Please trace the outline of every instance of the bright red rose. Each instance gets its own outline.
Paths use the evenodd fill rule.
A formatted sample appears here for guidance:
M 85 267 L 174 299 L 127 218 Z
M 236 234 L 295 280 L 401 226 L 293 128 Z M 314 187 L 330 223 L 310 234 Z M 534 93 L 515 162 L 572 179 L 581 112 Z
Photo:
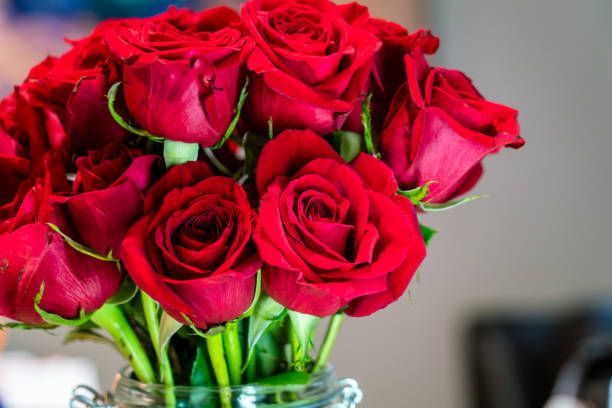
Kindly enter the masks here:
M 75 230 L 81 238 L 81 242 L 102 254 L 108 254 L 111 249 L 115 256 L 119 256 L 120 245 L 131 225 L 142 216 L 144 205 L 144 194 L 154 180 L 160 166 L 159 158 L 153 155 L 139 156 L 138 152 L 119 145 L 110 145 L 103 149 L 89 152 L 87 156 L 76 158 L 77 171 L 73 189 L 75 194 L 67 198 L 65 202 L 67 213 Z
M 403 294 L 426 252 L 413 205 L 407 199 L 396 194 L 397 184 L 390 169 L 382 162 L 369 155 L 361 154 L 350 164 L 345 163 L 324 139 L 310 131 L 286 131 L 268 143 L 261 154 L 256 175 L 257 186 L 261 196 L 260 221 L 255 239 L 265 264 L 263 271 L 264 290 L 278 302 L 293 310 L 317 316 L 332 315 L 348 305 L 346 313 L 353 316 L 369 315 L 393 302 Z
M 196 13 L 188 10 L 171 10 L 155 18 L 126 20 L 105 32 L 107 44 L 117 59 L 122 62 L 123 89 L 128 110 L 138 125 L 155 135 L 172 140 L 213 146 L 225 132 L 233 116 L 238 97 L 245 81 L 244 61 L 252 49 L 252 41 L 243 35 L 240 17 L 229 8 L 220 7 Z
M 253 299 L 257 272 L 261 266 L 261 261 L 251 240 L 252 231 L 256 223 L 256 216 L 242 187 L 230 178 L 214 176 L 206 164 L 199 162 L 191 162 L 173 168 L 154 185 L 147 195 L 145 206 L 146 215 L 131 228 L 122 246 L 122 259 L 128 272 L 136 284 L 162 305 L 164 309 L 179 321 L 186 322 L 185 316 L 198 327 L 204 329 L 212 325 L 235 319 L 247 310 Z
M 406 56 L 408 82 L 398 92 L 394 99 L 381 136 L 381 148 L 384 160 L 393 170 L 402 188 L 410 189 L 434 180 L 427 199 L 433 202 L 445 202 L 472 189 L 483 172 L 481 162 L 487 155 L 498 152 L 504 146 L 519 148 L 525 143 L 519 134 L 518 112 L 511 108 L 486 100 L 473 85 L 470 79 L 461 72 L 442 68 L 431 68 L 419 52 L 412 56 Z
M 39 304 L 42 309 L 68 319 L 77 318 L 81 310 L 90 313 L 102 306 L 109 297 L 113 295 L 119 286 L 122 275 L 117 265 L 113 262 L 101 261 L 73 250 L 60 235 L 49 228 L 46 223 L 54 223 L 65 233 L 78 240 L 78 236 L 71 226 L 63 210 L 64 197 L 52 196 L 49 184 L 50 173 L 46 175 L 46 180 L 38 180 L 26 195 L 14 217 L 0 221 L 0 315 L 29 324 L 36 324 L 44 322 L 35 309 L 34 300 L 44 284 L 44 292 Z
M 290 129 L 311 129 L 322 134 L 328 134 L 342 127 L 348 116 L 367 94 L 367 87 L 374 54 L 380 46 L 380 42 L 371 34 L 346 22 L 337 6 L 327 0 L 251 0 L 243 5 L 242 14 L 246 26 L 258 46 L 248 60 L 248 69 L 252 71 L 247 114 L 252 125 L 261 130 L 267 129 L 268 120 L 272 119 L 275 131 Z

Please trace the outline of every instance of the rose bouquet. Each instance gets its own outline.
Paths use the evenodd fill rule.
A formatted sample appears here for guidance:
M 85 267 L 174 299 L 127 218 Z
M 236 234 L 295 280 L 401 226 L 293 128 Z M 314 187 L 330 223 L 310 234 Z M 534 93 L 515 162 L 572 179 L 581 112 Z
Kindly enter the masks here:
M 67 340 L 92 339 L 113 342 L 130 363 L 134 378 L 143 383 L 219 387 L 215 404 L 226 408 L 237 402 L 224 389 L 241 384 L 302 384 L 324 368 L 344 316 L 368 316 L 398 299 L 406 290 L 426 254 L 426 244 L 435 231 L 418 223 L 424 213 L 452 208 L 476 197 L 461 198 L 481 178 L 483 158 L 505 147 L 521 147 L 516 110 L 486 100 L 462 72 L 429 65 L 425 56 L 437 50 L 439 39 L 423 30 L 410 33 L 399 25 L 371 17 L 365 7 L 355 4 L 338 6 L 326 0 L 251 0 L 243 5 L 240 14 L 224 6 L 199 12 L 174 9 L 150 18 L 109 20 L 99 24 L 87 38 L 70 42 L 68 53 L 42 61 L 0 106 L 0 314 L 12 320 L 6 327 L 43 328 L 72 327 Z M 323 343 L 315 345 L 314 334 L 323 317 L 330 317 Z M 178 404 L 175 396 L 167 394 L 166 405 Z

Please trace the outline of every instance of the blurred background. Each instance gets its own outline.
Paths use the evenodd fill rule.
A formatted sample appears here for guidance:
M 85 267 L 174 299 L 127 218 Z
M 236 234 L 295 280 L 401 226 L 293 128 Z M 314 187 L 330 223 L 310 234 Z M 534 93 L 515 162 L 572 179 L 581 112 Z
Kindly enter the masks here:
M 372 14 L 405 24 L 412 31 L 423 25 L 430 28 L 443 39 L 435 63 L 465 71 L 486 97 L 518 108 L 527 145 L 522 151 L 504 151 L 485 162 L 487 173 L 476 190 L 490 196 L 448 213 L 427 215 L 424 221 L 441 232 L 433 239 L 419 282 L 412 285 L 411 294 L 372 318 L 349 320 L 332 356 L 339 373 L 357 378 L 366 394 L 364 408 L 420 407 L 542 407 L 568 358 L 576 355 L 585 336 L 612 332 L 612 36 L 612 0 L 402 0 L 368 0 Z M 8 94 L 13 83 L 21 82 L 31 66 L 49 54 L 65 51 L 61 36 L 74 37 L 85 34 L 99 18 L 124 15 L 145 15 L 165 9 L 167 2 L 159 0 L 0 0 L 0 94 Z M 86 358 L 67 361 L 81 366 L 80 381 L 107 388 L 122 361 L 113 351 L 101 345 L 81 344 L 62 347 L 62 333 L 8 332 L 8 357 L 0 358 L 0 371 L 18 351 L 40 356 L 80 356 Z M 10 388 L 10 376 L 0 376 L 0 393 Z M 202 1 L 173 2 L 197 7 Z M 99 372 L 88 369 L 91 360 Z M 32 377 L 30 391 L 38 388 Z

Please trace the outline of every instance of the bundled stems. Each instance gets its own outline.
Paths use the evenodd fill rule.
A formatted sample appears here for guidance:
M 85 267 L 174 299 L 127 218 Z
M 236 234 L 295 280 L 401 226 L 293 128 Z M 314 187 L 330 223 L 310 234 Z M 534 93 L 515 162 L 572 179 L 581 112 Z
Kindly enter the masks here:
M 326 365 L 334 345 L 337 336 L 339 332 L 345 317 L 344 313 L 338 313 L 331 317 L 325 337 L 320 350 L 318 358 L 313 369 L 313 372 L 316 372 L 325 367 Z
M 174 378 L 171 363 L 167 352 L 167 348 L 162 349 L 160 343 L 159 305 L 149 296 L 145 292 L 141 292 L 142 308 L 152 344 L 158 358 L 159 370 L 159 380 L 170 389 L 174 384 Z M 170 390 L 166 395 L 166 406 L 173 408 L 176 404 L 174 393 Z
M 226 329 L 222 335 L 223 343 L 227 359 L 229 374 L 231 385 L 240 385 L 242 381 L 241 375 L 243 358 L 242 355 L 242 348 L 239 336 L 238 325 L 233 322 L 227 324 Z
M 138 379 L 144 383 L 150 384 L 155 382 L 155 374 L 146 352 L 121 309 L 119 305 L 114 305 L 106 304 L 92 315 L 91 320 L 96 324 L 107 331 L 116 343 L 122 353 L 130 363 Z
M 289 327 L 289 339 L 291 347 L 292 353 L 292 365 L 295 371 L 301 372 L 305 371 L 305 367 L 304 363 L 305 357 L 307 351 L 302 347 L 292 324 Z
M 230 380 L 228 368 L 225 357 L 225 353 L 222 334 L 217 334 L 206 338 L 206 342 L 212 366 L 217 382 L 217 384 L 220 390 L 221 408 L 231 408 L 231 399 Z

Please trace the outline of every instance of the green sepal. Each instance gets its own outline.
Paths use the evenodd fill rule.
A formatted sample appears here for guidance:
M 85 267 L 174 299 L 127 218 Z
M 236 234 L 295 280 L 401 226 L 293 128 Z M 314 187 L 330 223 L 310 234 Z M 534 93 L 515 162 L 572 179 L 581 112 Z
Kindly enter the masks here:
M 274 138 L 274 128 L 273 119 L 271 116 L 268 120 L 267 125 L 268 123 L 268 139 L 271 140 Z
M 34 300 L 34 307 L 38 314 L 42 317 L 44 321 L 50 324 L 56 325 L 67 326 L 78 326 L 82 325 L 87 322 L 91 318 L 91 314 L 88 314 L 84 309 L 80 309 L 79 313 L 79 317 L 75 319 L 67 319 L 58 315 L 45 311 L 39 305 L 44 293 L 45 285 L 43 281 L 40 288 L 40 289 Z
M 426 246 L 427 246 L 432 238 L 437 234 L 436 230 L 430 227 L 426 226 L 422 224 L 419 224 L 421 232 L 422 235 Z
M 187 324 L 186 325 L 192 330 L 194 334 L 200 337 L 207 339 L 222 334 L 226 329 L 226 325 L 222 325 L 214 326 L 210 328 L 205 331 L 203 331 L 196 327 L 195 325 L 187 315 L 183 314 L 181 315 Z
M 163 156 L 167 168 L 183 164 L 187 162 L 198 160 L 199 146 L 197 143 L 187 143 L 169 140 L 165 139 L 164 144 Z
M 294 355 L 293 363 L 297 371 L 303 371 L 308 357 L 308 351 L 310 347 L 314 342 L 314 336 L 316 328 L 321 319 L 320 317 L 300 313 L 289 309 L 288 314 L 291 324 L 292 329 L 298 343 L 297 348 L 293 347 Z M 296 353 L 298 357 L 296 359 Z
M 248 94 L 249 79 L 247 77 L 244 85 L 241 91 L 237 105 L 235 109 L 235 114 L 226 131 L 222 138 L 211 148 L 213 149 L 218 149 L 222 147 L 230 136 L 232 135 L 239 121 L 243 107 L 246 101 Z
M 98 333 L 95 330 L 78 327 L 66 333 L 62 344 L 66 345 L 81 341 L 88 342 L 92 342 L 109 345 L 118 350 L 116 343 L 107 337 L 103 335 Z
M 233 321 L 237 322 L 252 315 L 256 307 L 261 296 L 262 283 L 262 279 L 261 270 L 258 270 L 256 277 L 256 285 L 253 300 L 251 304 L 247 310 L 238 318 Z
M 439 204 L 431 203 L 422 203 L 424 202 L 419 203 L 419 207 L 424 211 L 429 212 L 439 212 L 449 210 L 484 197 L 485 196 L 479 195 L 473 195 L 475 196 L 470 196 L 462 199 Z
M 261 379 L 256 381 L 255 384 L 259 385 L 272 386 L 292 386 L 307 385 L 311 379 L 311 375 L 306 372 L 302 372 L 291 371 L 279 374 L 266 378 Z
M 182 323 L 174 319 L 174 318 L 164 311 L 162 311 L 160 320 L 159 333 L 159 350 L 156 350 L 160 359 L 162 354 L 166 352 L 170 343 L 171 338 L 177 333 L 177 331 L 183 327 Z
M 46 225 L 61 236 L 65 240 L 67 244 L 78 252 L 91 257 L 95 259 L 107 262 L 114 262 L 118 264 L 119 261 L 113 257 L 112 250 L 107 256 L 99 254 L 92 249 L 85 246 L 77 242 L 70 237 L 59 229 L 59 227 L 51 223 L 47 223 Z
M 115 103 L 117 95 L 119 88 L 123 83 L 120 81 L 112 85 L 109 90 L 107 95 L 108 103 L 108 108 L 111 115 L 115 122 L 124 129 L 138 136 L 147 138 L 152 141 L 160 143 L 164 141 L 164 138 L 157 136 L 153 135 L 147 131 L 143 129 L 139 129 L 135 127 L 130 124 L 124 119 L 121 116 L 115 109 Z
M 363 133 L 366 149 L 366 151 L 370 154 L 376 157 L 380 157 L 379 153 L 376 151 L 374 138 L 374 134 L 372 122 L 371 107 L 372 94 L 369 94 L 365 99 L 362 105 L 362 117 L 361 117 L 363 129 L 364 135 Z
M 0 324 L 0 331 L 7 329 L 31 330 L 52 330 L 58 328 L 58 326 L 53 324 L 30 324 L 18 322 L 7 322 L 9 323 Z
M 255 347 L 263 334 L 269 327 L 273 323 L 283 318 L 287 311 L 286 308 L 267 295 L 263 294 L 257 303 L 249 320 L 249 324 L 247 336 L 247 355 L 243 369 L 248 365 L 254 353 Z
M 135 284 L 130 278 L 126 276 L 123 280 L 120 286 L 113 296 L 108 299 L 106 303 L 116 305 L 121 305 L 129 302 L 135 297 L 138 292 L 139 288 Z
M 363 151 L 363 138 L 358 133 L 347 131 L 338 131 L 333 133 L 333 144 L 336 150 L 344 160 L 345 162 L 350 163 Z
M 405 191 L 401 190 L 398 190 L 398 194 L 402 195 L 408 198 L 415 205 L 419 205 L 422 201 L 429 193 L 429 188 L 431 184 L 436 183 L 436 181 L 429 181 L 421 186 L 410 190 Z

